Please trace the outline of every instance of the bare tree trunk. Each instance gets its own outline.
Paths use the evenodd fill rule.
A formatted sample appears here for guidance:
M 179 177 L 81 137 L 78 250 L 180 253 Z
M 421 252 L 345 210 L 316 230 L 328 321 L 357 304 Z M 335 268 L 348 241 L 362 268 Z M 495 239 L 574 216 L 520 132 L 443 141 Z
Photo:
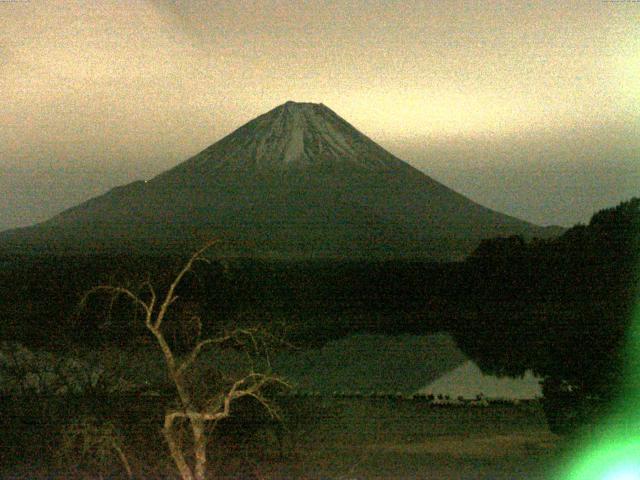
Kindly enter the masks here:
M 163 354 L 168 375 L 176 389 L 181 409 L 166 412 L 163 429 L 163 433 L 173 460 L 183 480 L 206 480 L 207 458 L 206 454 L 207 440 L 205 429 L 206 423 L 230 416 L 230 404 L 243 397 L 251 397 L 258 401 L 273 417 L 277 417 L 277 413 L 260 391 L 269 384 L 287 385 L 283 380 L 274 375 L 257 373 L 252 370 L 239 378 L 226 391 L 216 392 L 212 398 L 206 398 L 206 394 L 193 391 L 191 381 L 194 374 L 190 369 L 196 361 L 203 348 L 208 345 L 217 345 L 221 347 L 227 342 L 247 337 L 250 348 L 254 346 L 256 355 L 259 349 L 255 336 L 262 330 L 258 328 L 238 328 L 230 332 L 225 332 L 218 338 L 199 339 L 200 326 L 195 339 L 195 345 L 185 358 L 176 358 L 162 330 L 163 321 L 170 307 L 178 298 L 175 292 L 182 279 L 192 268 L 194 262 L 207 260 L 203 257 L 203 252 L 217 242 L 212 240 L 194 254 L 176 276 L 161 301 L 150 281 L 146 281 L 142 285 L 148 293 L 143 297 L 139 294 L 125 287 L 110 285 L 100 285 L 88 291 L 81 300 L 81 305 L 85 304 L 89 296 L 98 292 L 109 292 L 114 299 L 120 295 L 127 297 L 145 313 L 145 325 L 155 338 Z M 194 449 L 194 462 L 191 466 L 185 457 L 184 449 L 176 435 L 174 423 L 178 418 L 188 422 L 191 430 Z M 118 451 L 129 476 L 131 471 L 123 451 Z M 197 405 L 213 405 L 204 408 L 194 409 L 193 395 L 198 399 L 198 395 L 205 397 L 198 400 Z
M 206 449 L 207 441 L 205 433 L 205 423 L 203 420 L 195 419 L 191 419 L 191 424 L 194 440 L 195 466 L 195 476 L 196 480 L 206 480 L 206 465 L 207 461 L 206 454 Z
M 165 415 L 165 421 L 163 433 L 168 445 L 172 457 L 179 471 L 182 480 L 194 480 L 194 476 L 191 469 L 185 459 L 181 447 L 175 439 L 173 431 L 173 423 L 174 417 L 170 414 Z

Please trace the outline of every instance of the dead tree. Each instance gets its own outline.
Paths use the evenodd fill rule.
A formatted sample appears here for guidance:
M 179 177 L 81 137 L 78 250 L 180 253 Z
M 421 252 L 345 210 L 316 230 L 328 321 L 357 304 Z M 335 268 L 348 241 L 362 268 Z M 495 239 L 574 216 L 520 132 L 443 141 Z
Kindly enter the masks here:
M 112 297 L 112 306 L 116 297 L 123 296 L 132 302 L 143 314 L 144 323 L 162 352 L 168 376 L 176 390 L 178 407 L 168 409 L 164 416 L 163 434 L 172 458 L 183 480 L 205 480 L 207 465 L 207 425 L 221 420 L 232 415 L 232 405 L 236 400 L 246 397 L 251 397 L 259 402 L 272 417 L 278 418 L 278 413 L 271 401 L 264 395 L 265 387 L 278 384 L 289 387 L 283 379 L 273 373 L 255 371 L 253 367 L 220 383 L 214 390 L 197 388 L 197 360 L 205 348 L 233 344 L 253 347 L 255 351 L 266 345 L 265 339 L 274 337 L 264 326 L 239 327 L 223 329 L 219 335 L 206 338 L 200 338 L 202 327 L 200 319 L 196 318 L 198 326 L 192 347 L 186 354 L 177 355 L 163 332 L 163 323 L 171 307 L 178 299 L 176 291 L 182 280 L 193 269 L 195 262 L 209 262 L 203 254 L 218 242 L 213 239 L 193 254 L 174 278 L 164 294 L 160 295 L 149 280 L 144 281 L 138 293 L 124 286 L 110 285 L 99 285 L 86 292 L 80 305 L 85 305 L 88 298 L 94 294 L 105 293 Z M 180 441 L 176 426 L 177 422 L 186 422 L 191 435 L 193 450 L 193 460 L 189 461 L 185 445 Z

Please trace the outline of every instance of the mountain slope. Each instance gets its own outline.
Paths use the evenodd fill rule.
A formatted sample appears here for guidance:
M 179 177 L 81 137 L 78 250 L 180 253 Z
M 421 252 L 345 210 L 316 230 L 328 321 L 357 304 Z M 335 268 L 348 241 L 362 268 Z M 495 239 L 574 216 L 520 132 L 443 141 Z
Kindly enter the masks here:
M 290 257 L 428 257 L 444 259 L 458 258 L 469 253 L 482 238 L 504 235 L 547 236 L 553 232 L 481 206 L 432 179 L 389 153 L 325 106 L 318 104 L 288 102 L 249 122 L 200 153 L 147 182 L 137 182 L 117 188 L 66 211 L 41 224 L 0 234 L 0 249 L 7 251 L 60 251 L 64 252 L 186 250 L 201 242 L 203 238 L 217 235 L 229 239 L 238 253 Z

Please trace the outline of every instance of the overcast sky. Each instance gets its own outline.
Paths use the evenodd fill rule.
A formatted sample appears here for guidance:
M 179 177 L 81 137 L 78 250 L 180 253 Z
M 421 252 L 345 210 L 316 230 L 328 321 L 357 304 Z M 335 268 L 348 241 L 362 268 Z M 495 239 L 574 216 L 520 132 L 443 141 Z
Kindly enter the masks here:
M 593 211 L 640 194 L 640 3 L 633 1 L 365 1 L 98 1 L 0 0 L 0 229 L 31 224 L 119 184 L 153 176 L 191 156 L 254 117 L 288 100 L 322 102 L 396 155 L 440 181 L 483 204 L 536 223 L 569 225 L 587 221 Z

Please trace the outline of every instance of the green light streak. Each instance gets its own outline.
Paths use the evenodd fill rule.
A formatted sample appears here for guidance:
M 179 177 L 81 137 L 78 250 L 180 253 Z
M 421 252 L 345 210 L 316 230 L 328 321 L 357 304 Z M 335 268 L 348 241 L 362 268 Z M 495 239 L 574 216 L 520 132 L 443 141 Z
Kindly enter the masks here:
M 624 374 L 625 383 L 617 400 L 595 434 L 583 438 L 583 444 L 578 449 L 577 455 L 565 465 L 560 474 L 553 477 L 564 480 L 640 480 L 640 297 L 636 288 L 636 301 L 631 313 L 631 321 L 626 340 Z M 636 287 L 640 285 L 640 265 L 637 260 L 634 279 Z M 639 241 L 635 240 L 634 244 L 636 252 Z M 640 232 L 636 232 L 636 239 L 640 238 Z M 636 260 L 640 258 L 636 253 Z
M 637 434 L 625 435 L 614 426 L 585 448 L 576 461 L 574 461 L 560 478 L 567 480 L 640 480 L 640 438 Z M 636 416 L 632 425 L 637 428 L 640 424 Z
M 563 477 L 567 480 L 622 480 L 633 479 L 640 480 L 640 442 L 636 439 L 628 442 L 606 444 L 601 442 L 593 447 L 584 454 L 581 462 L 571 467 L 569 474 Z

